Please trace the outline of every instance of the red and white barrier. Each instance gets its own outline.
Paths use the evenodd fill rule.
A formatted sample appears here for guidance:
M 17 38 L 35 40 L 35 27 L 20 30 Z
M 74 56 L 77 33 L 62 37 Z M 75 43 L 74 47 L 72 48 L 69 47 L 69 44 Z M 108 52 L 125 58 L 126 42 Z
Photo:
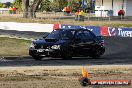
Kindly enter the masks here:
M 5 30 L 12 30 L 21 31 L 25 31 L 40 32 L 51 32 L 54 30 L 52 29 L 63 28 L 85 28 L 92 31 L 94 33 L 98 36 L 112 36 L 127 37 L 132 37 L 132 28 L 119 28 L 107 27 L 91 26 L 83 26 L 71 25 L 55 24 L 47 24 L 31 23 L 24 23 L 8 22 L 0 22 L 0 29 Z
M 51 32 L 53 30 L 54 24 L 46 24 L 32 23 L 24 23 L 10 22 L 0 22 L 0 29 L 5 30 L 10 30 L 23 31 L 27 31 L 40 32 Z

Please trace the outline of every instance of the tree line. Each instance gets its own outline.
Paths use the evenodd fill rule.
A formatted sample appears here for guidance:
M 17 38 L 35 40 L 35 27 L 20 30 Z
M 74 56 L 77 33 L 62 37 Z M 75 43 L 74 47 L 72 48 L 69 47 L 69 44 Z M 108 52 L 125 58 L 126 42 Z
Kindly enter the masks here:
M 9 8 L 9 4 L 10 6 L 14 6 L 16 7 L 18 11 L 23 11 L 23 17 L 26 18 L 35 18 L 36 16 L 35 12 L 36 13 L 38 11 L 55 11 L 57 8 L 57 10 L 61 10 L 66 6 L 68 6 L 72 12 L 78 11 L 76 10 L 79 8 L 81 8 L 82 0 L 16 0 L 12 3 L 7 2 L 9 3 L 7 3 Z M 86 8 L 90 9 L 91 7 L 91 0 L 85 0 L 85 2 Z M 3 7 L 2 3 L 0 3 L 0 7 Z

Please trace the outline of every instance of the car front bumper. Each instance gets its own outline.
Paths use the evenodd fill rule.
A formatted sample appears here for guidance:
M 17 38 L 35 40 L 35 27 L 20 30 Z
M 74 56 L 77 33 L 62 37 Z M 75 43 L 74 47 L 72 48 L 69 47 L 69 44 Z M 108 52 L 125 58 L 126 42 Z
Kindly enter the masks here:
M 29 49 L 29 55 L 34 56 L 48 56 L 49 57 L 60 56 L 61 54 L 60 55 L 61 51 L 58 49 L 55 50 L 51 49 Z

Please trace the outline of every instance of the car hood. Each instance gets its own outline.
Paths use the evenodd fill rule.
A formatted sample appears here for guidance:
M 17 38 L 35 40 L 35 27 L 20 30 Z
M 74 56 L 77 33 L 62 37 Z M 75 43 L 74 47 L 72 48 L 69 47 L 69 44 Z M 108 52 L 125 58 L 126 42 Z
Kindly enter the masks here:
M 57 45 L 62 44 L 66 42 L 66 40 L 62 40 L 54 39 L 40 39 L 33 41 L 33 44 L 38 45 L 45 45 L 43 44 L 48 45 L 50 46 L 51 45 Z

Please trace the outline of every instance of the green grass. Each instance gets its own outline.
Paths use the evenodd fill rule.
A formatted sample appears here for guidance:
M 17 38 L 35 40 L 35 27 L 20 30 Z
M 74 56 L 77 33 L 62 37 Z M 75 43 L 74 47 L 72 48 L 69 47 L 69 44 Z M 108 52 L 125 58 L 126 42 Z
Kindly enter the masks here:
M 132 21 L 107 21 L 109 20 L 103 21 L 86 21 L 82 22 L 74 21 L 74 19 L 63 19 L 59 20 L 45 19 L 27 19 L 23 18 L 11 17 L 0 17 L 0 22 L 15 22 L 30 23 L 37 23 L 48 24 L 52 24 L 56 23 L 63 24 L 75 25 L 88 26 L 102 26 L 117 27 L 132 27 Z
M 19 39 L 4 37 L 0 37 L 0 56 L 27 56 L 28 54 L 28 49 L 30 45 L 31 41 L 29 40 Z

